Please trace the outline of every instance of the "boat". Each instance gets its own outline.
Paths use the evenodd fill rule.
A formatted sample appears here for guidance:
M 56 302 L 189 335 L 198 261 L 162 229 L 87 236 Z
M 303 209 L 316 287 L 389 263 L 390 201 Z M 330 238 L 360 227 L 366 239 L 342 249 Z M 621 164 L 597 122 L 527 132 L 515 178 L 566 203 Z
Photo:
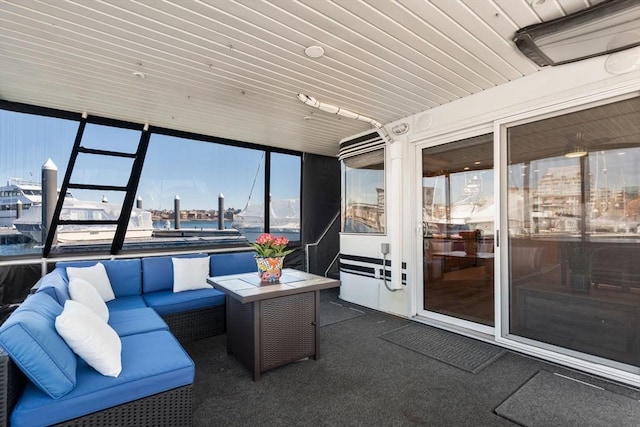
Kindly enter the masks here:
M 18 203 L 22 204 L 23 212 L 29 209 L 32 205 L 41 203 L 42 199 L 41 187 L 39 183 L 24 181 L 17 178 L 10 178 L 5 186 L 0 187 L 0 227 L 13 227 L 13 223 L 17 217 L 17 207 Z
M 300 231 L 300 199 L 282 199 L 273 201 L 270 206 L 270 210 L 269 229 L 271 233 L 285 233 L 298 234 Z M 246 205 L 241 212 L 234 217 L 233 227 L 243 233 L 250 232 L 254 233 L 264 231 L 264 204 L 260 203 Z
M 61 220 L 117 220 L 120 214 L 121 206 L 117 204 L 100 202 L 75 200 L 75 198 L 66 198 L 60 216 Z M 116 225 L 58 225 L 57 230 L 57 239 L 58 243 L 108 240 L 113 239 L 116 229 Z M 42 243 L 43 239 L 42 232 L 42 204 L 32 205 L 27 212 L 13 223 L 18 232 L 28 236 L 37 243 Z M 144 238 L 152 236 L 153 228 L 151 212 L 137 208 L 133 208 L 131 214 L 125 238 Z
M 40 183 L 26 181 L 16 178 L 10 178 L 5 186 L 0 187 L 0 227 L 14 228 L 20 233 L 39 243 L 43 242 L 42 229 L 42 189 Z M 67 192 L 65 196 L 65 201 L 61 214 L 61 219 L 85 220 L 117 220 L 121 209 L 120 205 L 102 202 L 82 201 L 75 199 L 71 193 Z M 57 240 L 62 243 L 67 242 L 90 241 L 112 239 L 116 230 L 116 225 L 60 225 L 57 229 Z M 126 236 L 130 238 L 137 237 L 151 237 L 153 230 L 151 213 L 137 208 L 133 208 Z M 17 219 L 18 212 L 17 208 L 18 203 L 22 203 L 22 215 Z

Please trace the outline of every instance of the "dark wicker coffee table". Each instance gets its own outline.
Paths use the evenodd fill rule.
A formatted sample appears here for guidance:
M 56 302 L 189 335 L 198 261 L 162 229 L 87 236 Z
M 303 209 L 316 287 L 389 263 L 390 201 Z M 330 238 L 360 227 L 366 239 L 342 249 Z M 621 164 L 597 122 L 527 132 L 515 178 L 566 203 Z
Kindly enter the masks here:
M 212 277 L 206 281 L 227 295 L 226 308 L 227 350 L 245 365 L 253 374 L 254 381 L 259 380 L 262 372 L 306 357 L 319 358 L 319 316 L 320 290 L 340 286 L 340 281 L 291 269 L 284 269 L 280 281 L 274 284 L 261 284 L 258 273 L 250 273 Z

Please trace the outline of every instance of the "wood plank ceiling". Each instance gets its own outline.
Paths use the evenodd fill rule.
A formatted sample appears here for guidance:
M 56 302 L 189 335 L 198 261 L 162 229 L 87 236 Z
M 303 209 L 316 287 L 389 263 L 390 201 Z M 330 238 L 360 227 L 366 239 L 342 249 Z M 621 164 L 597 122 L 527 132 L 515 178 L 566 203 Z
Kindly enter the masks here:
M 338 140 L 368 129 L 370 125 L 323 112 L 302 104 L 295 96 L 302 93 L 386 123 L 456 100 L 538 71 L 537 67 L 517 50 L 510 38 L 518 28 L 569 14 L 601 1 L 599 0 L 147 0 L 0 0 L 0 98 L 6 100 L 171 128 L 259 144 L 331 156 L 337 155 Z M 304 49 L 313 45 L 323 47 L 325 56 L 315 59 L 305 56 Z

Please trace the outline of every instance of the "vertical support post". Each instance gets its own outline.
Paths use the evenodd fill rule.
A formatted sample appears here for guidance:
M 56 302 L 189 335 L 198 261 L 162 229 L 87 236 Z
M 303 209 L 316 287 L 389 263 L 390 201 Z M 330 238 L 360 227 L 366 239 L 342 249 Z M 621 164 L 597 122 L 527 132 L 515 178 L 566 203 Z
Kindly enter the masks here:
M 224 223 L 224 196 L 221 192 L 218 197 L 218 230 L 222 230 L 225 228 Z
M 16 204 L 16 219 L 17 219 L 21 217 L 23 212 L 23 205 L 22 201 L 18 200 Z
M 386 214 L 387 232 L 390 239 L 390 243 L 391 279 L 391 284 L 390 288 L 395 291 L 403 288 L 402 283 L 403 243 L 403 192 L 403 179 L 402 166 L 403 154 L 401 141 L 397 140 L 390 143 L 388 147 L 390 154 L 390 181 L 387 188 Z
M 57 194 L 57 167 L 51 159 L 49 159 L 43 164 L 41 173 L 42 189 L 42 242 L 46 241 L 56 207 L 58 195 Z M 51 244 L 56 244 L 56 239 L 55 235 Z M 64 198 L 64 193 L 60 196 Z
M 271 176 L 271 151 L 266 152 L 265 161 L 265 173 L 264 177 L 265 179 L 264 220 L 264 232 L 270 232 L 270 228 L 271 196 L 270 184 Z
M 179 229 L 181 228 L 180 219 L 180 199 L 179 195 L 176 195 L 174 201 L 174 227 L 175 229 Z

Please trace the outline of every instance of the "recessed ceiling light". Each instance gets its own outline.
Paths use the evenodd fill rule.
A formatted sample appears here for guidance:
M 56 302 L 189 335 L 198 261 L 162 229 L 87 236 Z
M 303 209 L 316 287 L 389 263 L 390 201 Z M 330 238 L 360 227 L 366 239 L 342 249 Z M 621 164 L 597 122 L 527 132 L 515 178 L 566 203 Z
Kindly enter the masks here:
M 464 167 L 465 172 L 466 170 L 470 170 L 470 167 Z
M 475 161 L 474 164 L 477 165 L 481 164 L 481 162 L 479 161 Z
M 144 79 L 145 77 L 146 79 L 146 74 L 142 72 L 138 71 L 135 71 L 131 74 L 133 74 L 133 76 Z
M 323 56 L 324 56 L 325 51 L 324 50 L 321 46 L 310 46 L 305 49 L 305 55 L 306 55 L 311 58 L 319 58 Z

